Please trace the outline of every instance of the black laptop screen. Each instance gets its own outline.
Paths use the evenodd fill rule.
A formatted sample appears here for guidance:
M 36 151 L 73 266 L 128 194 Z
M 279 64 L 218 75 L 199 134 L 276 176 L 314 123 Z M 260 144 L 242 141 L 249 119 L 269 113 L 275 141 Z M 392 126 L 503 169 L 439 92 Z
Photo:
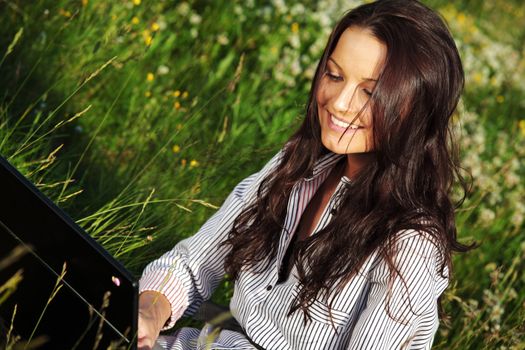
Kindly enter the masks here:
M 43 342 L 41 349 L 106 348 L 111 344 L 120 344 L 120 348 L 134 348 L 134 337 L 137 325 L 137 283 L 131 274 L 114 259 L 95 241 L 3 159 L 0 159 L 0 187 L 1 199 L 0 222 L 0 257 L 7 265 L 0 270 L 0 286 L 21 271 L 22 279 L 14 293 L 0 304 L 0 316 L 3 320 L 5 330 L 13 323 L 14 331 L 25 340 L 31 338 L 38 343 Z M 17 250 L 26 252 L 8 264 L 4 259 Z M 12 321 L 15 304 L 16 312 Z

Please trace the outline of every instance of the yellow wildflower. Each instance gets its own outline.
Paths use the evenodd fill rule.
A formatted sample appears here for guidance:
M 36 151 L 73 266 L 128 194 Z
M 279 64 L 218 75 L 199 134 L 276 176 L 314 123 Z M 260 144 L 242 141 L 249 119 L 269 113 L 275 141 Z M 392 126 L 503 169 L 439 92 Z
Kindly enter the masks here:
M 291 27 L 291 31 L 294 33 L 297 33 L 299 30 L 299 24 L 297 22 L 293 22 L 295 23 L 292 23 Z
M 179 122 L 176 126 L 177 131 L 180 131 L 182 129 L 183 125 L 180 123 Z
M 442 8 L 441 9 L 440 11 L 443 16 L 449 22 L 455 14 L 456 12 L 456 11 L 452 4 L 451 6 L 450 4 Z
M 179 153 L 181 149 L 179 145 L 174 145 L 172 148 L 173 153 Z
M 460 12 L 459 14 L 458 12 L 457 19 L 456 17 L 458 23 L 461 25 L 464 25 L 466 21 L 467 18 L 465 14 Z
M 154 79 L 154 74 L 150 72 L 148 72 L 147 75 L 147 80 L 148 82 L 152 82 Z
M 270 49 L 271 53 L 273 54 L 277 54 L 278 52 L 278 48 L 276 46 L 272 46 Z
M 470 23 L 470 25 L 468 27 L 468 32 L 472 34 L 476 34 L 478 33 L 478 29 L 475 25 L 474 23 Z
M 185 99 L 188 97 L 188 91 L 184 91 L 182 94 L 182 98 Z
M 186 159 L 182 159 L 181 162 L 181 164 L 183 167 L 186 166 L 187 160 Z
M 190 168 L 193 168 L 198 166 L 199 164 L 200 163 L 196 160 L 194 159 L 190 161 Z
M 521 119 L 523 120 L 520 120 L 518 124 L 519 128 L 520 129 L 523 136 L 525 136 L 525 119 Z
M 452 114 L 452 122 L 456 124 L 459 123 L 460 119 L 459 113 L 457 111 Z
M 181 107 L 181 105 L 179 101 L 176 101 L 174 104 L 174 108 L 177 110 L 179 110 Z
M 174 97 L 179 97 L 181 94 L 182 93 L 178 90 L 176 90 L 173 94 Z
M 132 18 L 131 23 L 135 25 L 139 24 L 140 21 L 138 17 L 137 18 L 136 16 Z
M 157 22 L 153 22 L 151 25 L 151 30 L 154 32 L 158 31 L 160 28 L 159 24 Z
M 68 18 L 71 17 L 71 12 L 67 10 L 61 9 L 59 9 L 59 14 L 63 16 Z
M 496 96 L 496 101 L 499 103 L 503 103 L 505 99 L 504 96 L 500 95 Z
M 147 46 L 151 45 L 152 40 L 153 38 L 149 30 L 144 30 L 142 34 L 144 41 Z
M 474 72 L 473 78 L 476 83 L 480 83 L 482 80 L 483 76 L 480 72 L 476 72 L 475 74 Z
M 88 0 L 82 0 L 82 6 L 85 6 L 83 7 L 87 6 L 88 2 Z
M 151 90 L 150 92 L 149 90 L 145 92 L 145 97 L 151 97 Z
M 133 4 L 137 6 L 141 4 L 141 0 L 133 0 Z

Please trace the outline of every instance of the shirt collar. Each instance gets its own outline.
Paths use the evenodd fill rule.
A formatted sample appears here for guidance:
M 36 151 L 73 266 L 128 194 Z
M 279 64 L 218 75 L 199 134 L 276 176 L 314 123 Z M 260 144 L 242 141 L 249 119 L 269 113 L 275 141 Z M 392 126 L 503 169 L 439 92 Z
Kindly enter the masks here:
M 344 154 L 338 154 L 330 151 L 327 153 L 320 157 L 316 162 L 313 169 L 312 175 L 303 179 L 308 182 L 313 180 L 322 174 L 329 170 L 333 168 L 333 167 L 341 158 L 347 156 Z M 350 183 L 351 181 L 347 176 L 343 175 L 342 180 L 345 182 Z

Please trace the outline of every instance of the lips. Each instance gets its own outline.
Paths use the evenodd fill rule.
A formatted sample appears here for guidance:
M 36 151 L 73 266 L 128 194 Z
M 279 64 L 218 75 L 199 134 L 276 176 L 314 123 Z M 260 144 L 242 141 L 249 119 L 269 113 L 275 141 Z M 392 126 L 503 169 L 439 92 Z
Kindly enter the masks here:
M 351 123 L 349 123 L 341 119 L 334 116 L 333 114 L 329 113 L 329 122 L 330 126 L 332 126 L 338 129 L 342 129 L 344 130 L 348 128 L 348 127 L 352 130 L 356 130 L 363 129 L 363 127 L 359 125 Z

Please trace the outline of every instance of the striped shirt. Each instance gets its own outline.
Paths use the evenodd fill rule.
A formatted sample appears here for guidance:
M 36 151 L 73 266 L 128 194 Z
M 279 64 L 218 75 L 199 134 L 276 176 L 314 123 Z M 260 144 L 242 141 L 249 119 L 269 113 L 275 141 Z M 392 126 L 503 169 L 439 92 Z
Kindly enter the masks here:
M 331 310 L 322 300 L 315 300 L 310 307 L 311 320 L 305 324 L 301 311 L 286 316 L 299 289 L 296 271 L 292 270 L 287 280 L 278 283 L 279 272 L 283 259 L 306 206 L 335 165 L 344 155 L 328 153 L 318 160 L 310 177 L 302 179 L 295 184 L 290 195 L 277 253 L 266 270 L 256 275 L 248 270 L 241 272 L 234 286 L 234 293 L 230 303 L 231 313 L 251 340 L 265 349 L 347 349 L 360 350 L 399 349 L 430 349 L 439 324 L 437 308 L 437 299 L 448 285 L 448 269 L 442 277 L 437 268 L 441 262 L 436 246 L 421 233 L 411 230 L 400 231 L 396 246 L 397 252 L 394 262 L 404 280 L 397 277 L 389 287 L 389 267 L 376 251 L 367 258 L 359 271 L 334 298 Z M 193 315 L 204 300 L 208 300 L 224 276 L 223 262 L 228 248 L 218 246 L 226 239 L 235 219 L 246 205 L 255 200 L 258 186 L 278 163 L 282 154 L 282 149 L 258 172 L 241 181 L 228 196 L 221 207 L 192 237 L 182 240 L 172 249 L 146 267 L 140 280 L 140 291 L 151 290 L 164 294 L 171 303 L 171 317 L 165 328 L 170 329 L 180 317 Z M 167 349 L 194 349 L 207 348 L 197 339 L 208 330 L 204 329 L 183 328 L 170 335 L 160 336 L 159 343 Z M 243 333 L 223 329 L 214 340 L 211 349 L 254 349 Z M 340 180 L 312 234 L 318 232 L 330 221 L 338 193 L 349 179 L 344 175 Z

